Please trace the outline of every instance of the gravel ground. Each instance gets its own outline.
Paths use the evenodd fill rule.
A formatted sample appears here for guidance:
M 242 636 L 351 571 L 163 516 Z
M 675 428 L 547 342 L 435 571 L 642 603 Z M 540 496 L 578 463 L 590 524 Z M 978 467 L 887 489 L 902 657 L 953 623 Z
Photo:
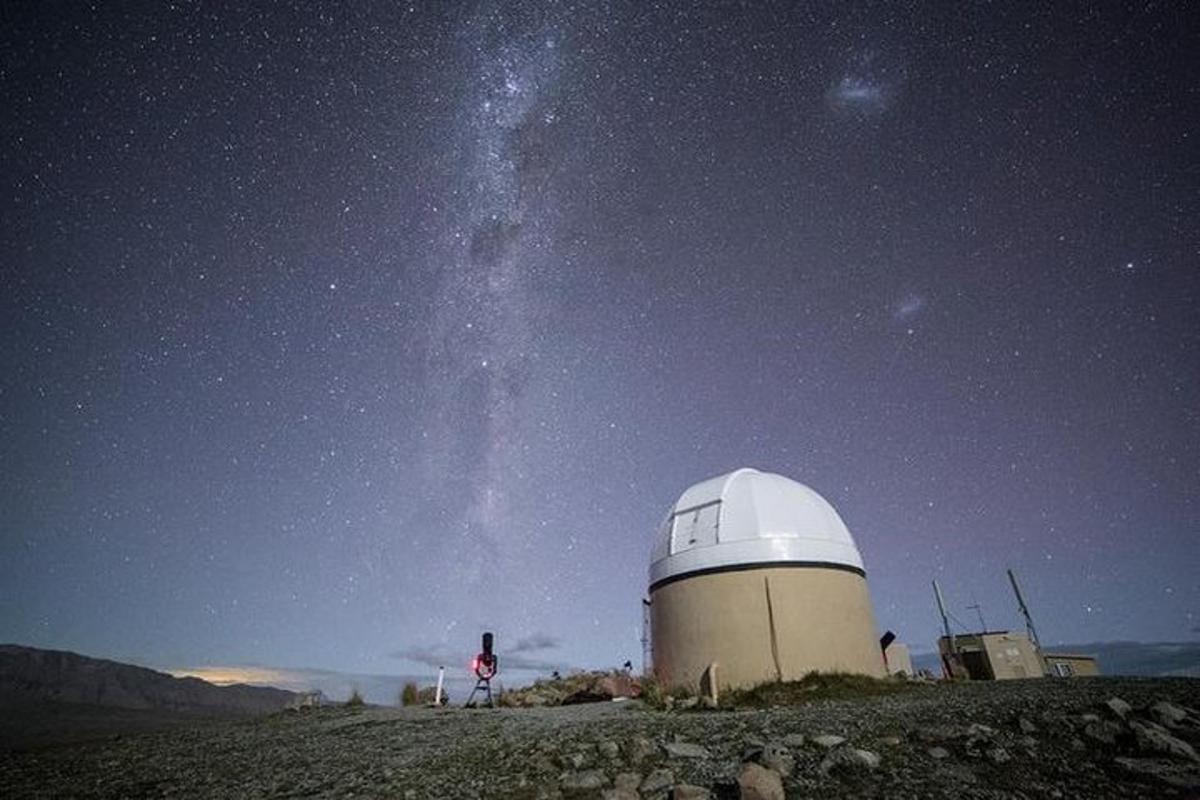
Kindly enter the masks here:
M 1200 798 L 1200 764 L 1188 746 L 1200 748 L 1200 679 L 1098 679 L 921 686 L 903 694 L 753 711 L 651 711 L 636 701 L 555 708 L 484 710 L 442 709 L 330 708 L 0 755 L 0 797 L 386 797 L 407 798 L 672 797 L 782 797 L 770 783 L 779 777 L 786 797 L 989 798 Z M 739 775 L 753 771 L 770 778 L 764 786 L 738 784 Z M 843 744 L 817 743 L 823 735 L 845 738 Z M 1132 709 L 1105 703 L 1116 696 Z M 754 759 L 769 770 L 743 766 Z

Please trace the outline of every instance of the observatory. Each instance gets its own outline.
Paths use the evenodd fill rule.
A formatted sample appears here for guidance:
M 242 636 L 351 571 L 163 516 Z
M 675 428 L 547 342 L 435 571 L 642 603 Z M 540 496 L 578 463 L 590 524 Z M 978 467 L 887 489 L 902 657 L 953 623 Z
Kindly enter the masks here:
M 716 663 L 716 683 L 723 687 L 746 687 L 769 681 L 798 679 L 812 671 L 842 671 L 882 677 L 885 673 L 861 557 L 849 532 L 833 507 L 811 488 L 782 476 L 745 468 L 700 483 L 686 490 L 670 511 L 657 536 L 650 564 L 649 611 L 654 673 L 666 686 L 694 686 L 715 676 L 705 674 Z

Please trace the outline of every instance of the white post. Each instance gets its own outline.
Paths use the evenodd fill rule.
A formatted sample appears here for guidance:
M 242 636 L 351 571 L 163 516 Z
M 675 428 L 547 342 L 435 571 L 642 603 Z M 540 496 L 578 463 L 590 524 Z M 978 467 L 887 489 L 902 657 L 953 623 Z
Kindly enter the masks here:
M 439 672 L 435 696 L 435 706 L 439 708 L 442 704 L 442 697 L 445 667 L 439 667 Z

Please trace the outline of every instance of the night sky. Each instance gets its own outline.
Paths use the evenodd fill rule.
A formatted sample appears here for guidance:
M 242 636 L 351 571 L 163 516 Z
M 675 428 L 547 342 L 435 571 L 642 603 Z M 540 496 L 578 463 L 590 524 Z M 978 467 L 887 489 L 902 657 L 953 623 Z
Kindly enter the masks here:
M 437 662 L 464 669 L 483 629 L 495 630 L 502 668 L 640 666 L 641 607 L 652 537 L 670 505 L 689 484 L 746 465 L 809 483 L 838 508 L 862 550 L 878 621 L 919 650 L 931 650 L 940 625 L 929 582 L 937 577 L 963 626 L 1020 627 L 1004 568 L 1017 570 L 1045 641 L 1189 640 L 1200 628 L 1200 18 L 1184 4 L 911 4 L 862 8 L 637 2 L 460 4 L 8 3 L 0 14 L 0 639 L 168 667 L 248 665 L 426 676 Z

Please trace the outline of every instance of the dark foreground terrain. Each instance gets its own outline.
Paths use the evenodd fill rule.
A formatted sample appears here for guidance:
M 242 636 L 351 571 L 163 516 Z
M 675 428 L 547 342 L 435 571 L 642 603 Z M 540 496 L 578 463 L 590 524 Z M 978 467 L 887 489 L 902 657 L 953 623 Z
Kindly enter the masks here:
M 652 797 L 1123 798 L 1200 797 L 1200 766 L 1193 748 L 1200 746 L 1200 680 L 1116 678 L 915 687 L 899 694 L 748 711 L 651 711 L 634 701 L 568 707 L 501 710 L 334 708 L 281 713 L 254 721 L 226 721 L 96 742 L 0 753 L 0 797 L 370 797 L 425 798 Z

